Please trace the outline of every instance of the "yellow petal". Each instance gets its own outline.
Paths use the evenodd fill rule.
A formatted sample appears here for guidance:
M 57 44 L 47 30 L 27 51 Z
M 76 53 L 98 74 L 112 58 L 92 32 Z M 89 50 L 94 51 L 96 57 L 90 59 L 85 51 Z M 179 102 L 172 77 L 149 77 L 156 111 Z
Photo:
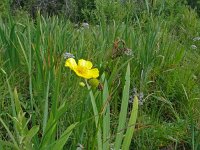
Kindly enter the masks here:
M 88 70 L 87 75 L 88 73 L 88 77 L 89 76 L 92 78 L 97 78 L 99 75 L 99 70 L 97 68 L 93 68 L 95 69 Z
M 92 62 L 84 60 L 85 59 L 80 59 L 78 62 L 78 66 L 88 69 L 91 69 L 93 65 L 92 66 Z
M 79 72 L 81 71 L 76 69 L 74 71 L 76 74 L 77 75 L 86 79 L 90 79 L 92 77 L 88 75 L 87 71 L 83 72 Z
M 66 60 L 65 66 L 68 67 L 73 70 L 76 68 L 77 68 L 77 64 L 75 60 L 76 59 L 70 58 Z
M 86 79 L 97 78 L 99 76 L 99 72 L 97 68 L 96 68 L 89 70 L 81 71 L 77 69 L 74 69 L 74 71 L 77 75 Z

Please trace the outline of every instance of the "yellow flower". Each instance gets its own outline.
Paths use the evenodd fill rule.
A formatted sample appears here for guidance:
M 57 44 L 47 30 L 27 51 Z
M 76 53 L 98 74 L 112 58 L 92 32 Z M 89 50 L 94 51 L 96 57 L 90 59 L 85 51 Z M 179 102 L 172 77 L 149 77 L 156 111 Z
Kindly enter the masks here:
M 91 62 L 89 61 L 88 61 L 81 59 L 78 61 L 78 65 L 76 62 L 74 58 L 70 58 L 66 60 L 65 66 L 70 68 L 72 70 L 79 76 L 85 78 L 85 79 L 96 78 L 99 76 L 99 71 L 97 68 L 93 68 L 92 70 L 92 66 L 93 66 Z

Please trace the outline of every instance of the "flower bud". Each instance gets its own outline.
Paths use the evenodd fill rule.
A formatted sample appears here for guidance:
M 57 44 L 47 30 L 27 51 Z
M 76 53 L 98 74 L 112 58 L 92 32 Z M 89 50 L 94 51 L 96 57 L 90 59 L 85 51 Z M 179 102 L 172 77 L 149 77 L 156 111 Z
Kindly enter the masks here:
M 85 83 L 83 82 L 79 82 L 79 85 L 83 87 L 85 87 Z
M 100 83 L 98 79 L 92 78 L 94 79 L 89 79 L 88 81 L 89 85 L 93 88 L 97 88 L 99 84 Z

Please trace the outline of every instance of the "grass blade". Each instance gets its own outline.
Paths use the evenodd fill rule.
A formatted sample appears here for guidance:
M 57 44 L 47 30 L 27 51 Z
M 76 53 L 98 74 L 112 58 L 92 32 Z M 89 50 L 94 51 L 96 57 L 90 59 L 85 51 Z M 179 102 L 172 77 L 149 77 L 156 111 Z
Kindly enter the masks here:
M 91 100 L 92 105 L 95 118 L 95 122 L 97 130 L 98 130 L 97 135 L 98 149 L 99 150 L 103 149 L 102 148 L 102 141 L 101 136 L 102 138 L 101 128 L 98 126 L 99 118 L 98 110 L 96 104 L 94 95 L 89 85 L 87 83 L 87 86 L 90 91 L 89 92 Z
M 105 80 L 103 92 L 103 102 L 105 106 L 105 111 L 103 115 L 103 148 L 104 150 L 108 150 L 109 148 L 110 131 L 110 110 L 109 97 L 109 93 L 107 80 Z
M 128 125 L 128 126 L 125 136 L 122 147 L 122 149 L 129 149 L 130 143 L 131 145 L 131 141 L 134 131 L 136 122 L 138 111 L 138 98 L 136 95 L 134 98 L 133 105 L 130 118 Z
M 43 135 L 45 133 L 46 125 L 47 125 L 48 113 L 48 104 L 49 90 L 50 77 L 50 73 L 49 72 L 48 81 L 46 93 L 46 96 L 44 110 L 43 123 Z
M 117 122 L 119 122 L 117 130 L 116 141 L 115 139 L 114 147 L 116 150 L 120 149 L 120 148 L 122 141 L 123 137 L 123 133 L 125 128 L 126 119 L 127 111 L 129 96 L 130 82 L 130 64 L 128 63 L 127 69 L 125 77 L 125 83 L 123 91 L 121 106 L 121 108 L 119 116 L 119 121 Z
M 20 148 L 18 146 L 17 142 L 9 129 L 2 119 L 0 117 L 0 121 L 6 130 L 7 132 L 14 144 L 16 149 L 19 150 Z
M 73 123 L 75 124 L 70 125 L 63 133 L 60 138 L 60 139 L 57 140 L 55 145 L 54 145 L 53 149 L 60 150 L 62 150 L 64 146 L 64 145 L 67 141 L 72 132 L 72 130 L 76 127 L 77 123 Z

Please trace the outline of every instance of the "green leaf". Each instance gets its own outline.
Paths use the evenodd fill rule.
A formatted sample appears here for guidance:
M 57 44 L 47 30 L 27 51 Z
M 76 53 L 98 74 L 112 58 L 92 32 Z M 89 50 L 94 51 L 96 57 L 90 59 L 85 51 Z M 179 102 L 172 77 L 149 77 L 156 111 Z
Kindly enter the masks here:
M 23 111 L 21 107 L 20 101 L 19 100 L 17 90 L 15 86 L 14 93 L 14 98 L 15 102 L 14 100 L 15 104 L 14 102 L 15 106 L 15 109 L 17 114 L 17 118 L 15 119 L 17 119 L 16 121 L 13 117 L 15 123 L 16 129 L 20 134 L 20 130 L 28 131 L 28 130 L 27 126 L 28 122 L 26 123 L 25 113 Z M 23 125 L 23 129 L 22 127 Z
M 11 147 L 9 148 L 17 149 L 15 145 L 13 143 L 6 141 L 0 140 L 0 149 L 3 149 L 2 145 L 3 147 L 3 145 L 6 146 Z
M 48 101 L 49 97 L 49 93 L 50 81 L 50 72 L 48 75 L 48 80 L 46 92 L 46 95 L 44 107 L 43 122 L 43 133 L 44 135 L 45 131 L 47 125 L 48 115 L 48 109 L 49 99 Z
M 128 126 L 125 136 L 122 147 L 122 149 L 126 150 L 124 149 L 129 149 L 130 143 L 131 145 L 131 141 L 134 131 L 136 122 L 138 111 L 138 98 L 139 97 L 135 96 L 133 101 L 133 105 L 130 118 L 128 125 Z
M 19 150 L 20 149 L 17 142 L 9 129 L 2 119 L 0 117 L 0 121 L 4 127 L 7 131 L 7 132 L 14 144 L 15 148 Z
M 35 135 L 36 135 L 39 130 L 39 126 L 37 125 L 35 126 L 33 126 L 28 132 L 25 138 L 25 144 L 27 143 L 31 143 L 30 142 Z
M 58 140 L 57 140 L 55 145 L 54 145 L 53 149 L 58 150 L 62 150 L 64 146 L 72 132 L 72 130 L 76 127 L 77 123 L 73 123 L 75 124 L 70 125 L 64 132 Z
M 47 124 L 45 131 L 45 132 L 42 137 L 42 139 L 40 145 L 40 149 L 44 149 L 42 148 L 47 147 L 45 146 L 50 144 L 48 143 L 50 143 L 54 132 L 55 132 L 57 124 L 57 120 L 54 119 L 52 113 L 51 113 L 49 118 Z
M 95 122 L 97 131 L 97 138 L 98 146 L 98 150 L 101 150 L 102 148 L 102 138 L 101 127 L 100 129 L 98 122 L 99 124 L 99 117 L 98 110 L 96 104 L 95 98 L 90 86 L 87 84 L 87 88 L 88 87 L 91 100 L 92 105 L 95 118 Z
M 8 86 L 9 94 L 10 92 L 11 101 L 12 113 L 13 117 L 16 117 L 17 116 L 15 108 L 14 100 L 14 96 L 12 90 L 8 79 L 6 75 L 6 81 Z
M 103 108 L 104 106 L 103 110 L 104 108 L 103 117 L 103 149 L 105 150 L 109 150 L 110 148 L 109 149 L 110 129 L 110 110 L 109 97 L 109 93 L 107 80 L 105 80 L 103 91 L 103 101 L 104 105 Z
M 19 100 L 17 90 L 15 86 L 14 93 L 14 97 L 15 103 L 16 113 L 19 114 L 21 112 L 23 112 L 21 108 L 21 105 Z
M 127 113 L 128 103 L 129 97 L 130 81 L 130 67 L 129 62 L 127 68 L 127 69 L 125 77 L 125 83 L 123 91 L 121 106 L 121 108 L 119 116 L 119 122 L 118 120 L 119 124 L 118 125 L 116 139 L 114 145 L 114 149 L 119 150 L 122 142 L 123 136 L 124 131 L 125 127 Z
M 88 84 L 88 88 L 90 91 L 89 92 L 90 96 L 93 109 L 93 110 L 95 117 L 95 121 L 97 127 L 98 124 L 99 116 L 98 111 L 95 100 L 95 98 L 90 86 Z

